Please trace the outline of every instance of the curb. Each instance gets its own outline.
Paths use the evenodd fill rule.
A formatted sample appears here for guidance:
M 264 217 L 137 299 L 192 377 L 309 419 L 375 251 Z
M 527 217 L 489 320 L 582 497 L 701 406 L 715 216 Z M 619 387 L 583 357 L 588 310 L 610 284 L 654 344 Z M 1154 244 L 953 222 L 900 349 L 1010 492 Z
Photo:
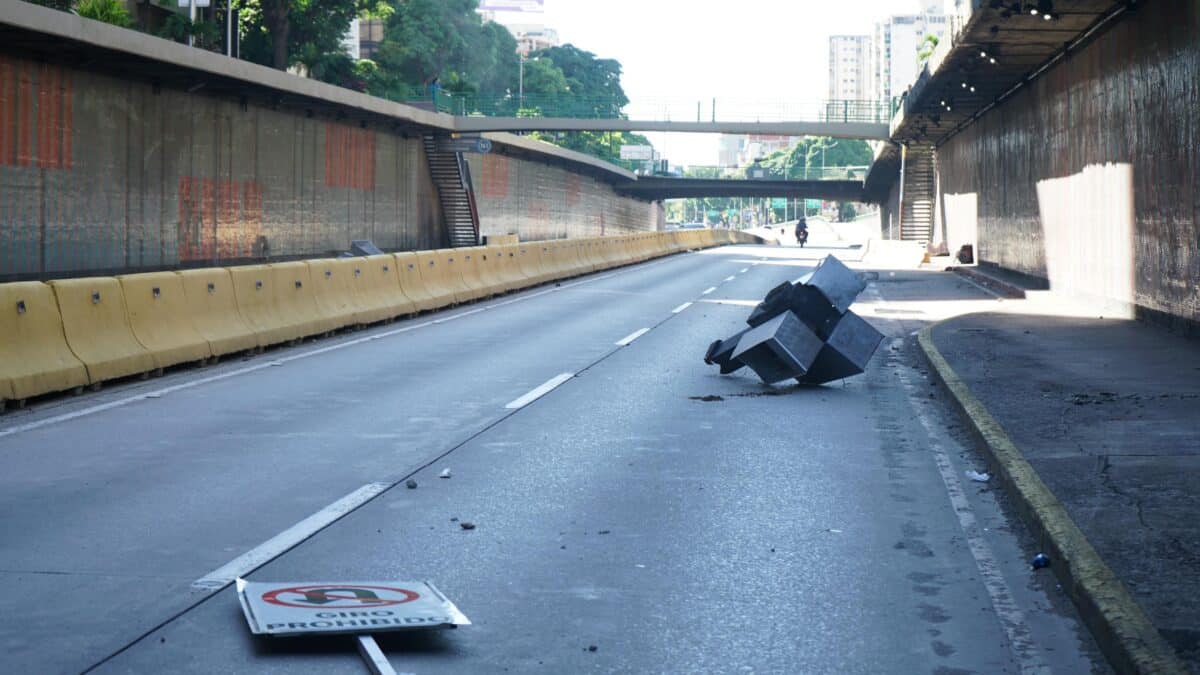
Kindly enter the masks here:
M 946 269 L 951 271 L 991 290 L 1008 299 L 1026 299 L 1026 290 L 1021 287 L 979 271 L 973 267 L 955 266 Z
M 1058 500 L 997 422 L 954 371 L 935 345 L 932 336 L 933 330 L 944 321 L 923 328 L 918 334 L 918 343 L 937 380 L 948 393 L 995 473 L 1016 504 L 1022 518 L 1031 529 L 1042 550 L 1051 556 L 1051 568 L 1070 597 L 1112 667 L 1119 673 L 1188 673 L 1187 668 L 1154 626 L 1125 586 L 1104 562 Z

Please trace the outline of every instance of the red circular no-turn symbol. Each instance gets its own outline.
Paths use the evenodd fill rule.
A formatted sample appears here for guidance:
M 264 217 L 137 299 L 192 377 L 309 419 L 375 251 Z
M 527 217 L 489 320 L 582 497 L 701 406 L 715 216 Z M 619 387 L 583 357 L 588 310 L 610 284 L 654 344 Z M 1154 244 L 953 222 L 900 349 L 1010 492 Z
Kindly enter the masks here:
M 329 609 L 366 608 L 396 605 L 414 601 L 421 596 L 417 593 L 407 589 L 376 586 L 348 585 L 318 585 L 275 589 L 262 594 L 263 601 L 280 606 L 316 609 Z

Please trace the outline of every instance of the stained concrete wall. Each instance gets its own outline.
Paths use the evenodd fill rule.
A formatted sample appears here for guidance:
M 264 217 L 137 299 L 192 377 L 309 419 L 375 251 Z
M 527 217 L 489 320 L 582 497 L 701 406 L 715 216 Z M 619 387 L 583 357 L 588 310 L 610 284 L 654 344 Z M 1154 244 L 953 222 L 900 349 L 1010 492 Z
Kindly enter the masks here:
M 485 155 L 467 155 L 480 209 L 481 235 L 517 234 L 524 240 L 601 236 L 656 228 L 661 208 L 657 205 L 617 195 L 609 185 L 593 177 L 568 170 L 562 167 L 494 153 Z
M 1200 4 L 1154 0 L 1142 4 L 1082 49 L 1072 54 L 937 149 L 947 238 L 959 244 L 969 240 L 976 227 L 980 260 L 1046 279 L 1056 289 L 1193 329 L 1200 318 L 1200 107 Z
M 435 248 L 446 244 L 440 208 L 419 137 L 324 116 L 183 90 L 28 59 L 0 51 L 0 280 L 43 278 L 324 255 L 347 249 L 351 239 L 369 239 L 388 251 Z M 485 158 L 475 175 L 484 233 L 516 232 L 528 239 L 655 229 L 655 215 L 650 204 L 617 196 L 608 184 L 565 168 L 540 162 L 526 154 L 523 158 Z

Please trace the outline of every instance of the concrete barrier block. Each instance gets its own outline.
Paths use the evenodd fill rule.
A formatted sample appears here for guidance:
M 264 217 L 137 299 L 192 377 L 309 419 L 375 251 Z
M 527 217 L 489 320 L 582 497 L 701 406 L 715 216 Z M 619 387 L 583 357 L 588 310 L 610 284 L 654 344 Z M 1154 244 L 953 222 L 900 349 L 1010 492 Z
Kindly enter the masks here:
M 330 318 L 339 327 L 372 322 L 364 320 L 364 313 L 355 283 L 353 267 L 354 258 L 329 258 L 305 261 L 312 284 L 312 292 L 320 314 Z
M 341 327 L 334 317 L 325 316 L 317 305 L 314 294 L 312 281 L 307 264 L 302 261 L 271 263 L 272 291 L 278 315 L 285 327 L 296 332 L 293 338 L 300 338 L 326 333 Z
M 131 328 L 138 341 L 149 350 L 159 368 L 164 368 L 183 363 L 205 360 L 212 356 L 210 345 L 194 325 L 181 278 L 173 272 L 149 273 L 118 276 L 127 310 Z
M 437 308 L 449 306 L 465 300 L 460 300 L 460 296 L 465 298 L 466 292 L 459 275 L 451 276 L 449 267 L 445 263 L 440 255 L 441 251 L 420 251 L 415 253 L 419 261 L 420 275 L 432 297 Z
M 400 316 L 414 314 L 419 311 L 416 304 L 405 291 L 401 281 L 400 265 L 394 254 L 381 254 L 361 258 L 351 259 L 354 268 L 361 273 L 355 278 L 363 307 L 364 318 L 371 318 L 367 323 L 390 319 Z
M 464 262 L 468 263 L 478 277 L 485 291 L 485 297 L 504 293 L 507 289 L 500 276 L 495 264 L 497 260 L 492 247 L 481 246 L 462 249 L 466 256 L 470 256 L 469 260 L 464 258 Z
M 454 295 L 457 303 L 464 303 L 479 299 L 485 295 L 481 281 L 470 283 L 464 275 L 465 259 L 459 249 L 438 249 L 433 252 L 437 258 L 442 270 L 445 279 L 454 289 Z
M 0 399 L 20 400 L 47 393 L 67 390 L 88 384 L 88 374 L 85 366 L 70 349 L 66 341 L 62 320 L 52 287 L 40 282 L 17 282 L 0 285 L 0 358 Z
M 537 285 L 545 282 L 548 278 L 542 268 L 540 261 L 540 246 L 527 244 L 517 244 L 516 262 L 529 282 L 529 286 Z
M 261 346 L 257 332 L 241 315 L 233 287 L 233 281 L 229 271 L 224 268 L 208 268 L 176 272 L 181 282 L 187 304 L 187 310 L 198 333 L 208 342 L 211 353 L 216 356 L 250 350 Z
M 415 252 L 402 252 L 394 254 L 402 292 L 413 304 L 414 311 L 418 312 L 431 310 L 441 306 L 426 286 L 421 274 L 420 261 Z
M 63 323 L 67 344 L 87 369 L 90 382 L 95 383 L 155 370 L 157 366 L 152 355 L 135 337 L 131 328 L 120 284 L 117 279 L 106 277 L 77 278 L 50 282 L 56 297 Z
M 484 247 L 480 246 L 451 249 L 455 255 L 456 264 L 466 286 L 471 292 L 471 299 L 482 299 L 491 296 L 498 292 L 492 283 L 485 278 L 482 256 Z
M 273 291 L 275 283 L 270 265 L 250 265 L 228 268 L 233 285 L 238 309 L 243 319 L 254 331 L 261 346 L 268 346 L 300 338 L 302 333 L 292 326 L 290 322 L 281 317 Z
M 502 277 L 508 286 L 510 291 L 517 291 L 532 285 L 532 281 L 526 276 L 519 262 L 520 246 L 514 244 L 494 247 L 500 263 L 500 267 L 502 271 Z

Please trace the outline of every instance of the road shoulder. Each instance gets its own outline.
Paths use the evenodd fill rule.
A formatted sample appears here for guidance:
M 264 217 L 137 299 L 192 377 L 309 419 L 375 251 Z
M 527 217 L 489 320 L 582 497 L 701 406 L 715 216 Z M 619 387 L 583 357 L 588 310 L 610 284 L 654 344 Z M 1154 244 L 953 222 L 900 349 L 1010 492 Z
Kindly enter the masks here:
M 1100 556 L 1061 503 L 997 421 L 950 365 L 935 343 L 933 334 L 939 323 L 920 330 L 918 341 L 935 377 L 945 389 L 1007 492 L 1012 496 L 1022 517 L 1053 562 L 1052 567 L 1110 662 L 1118 672 L 1159 673 L 1186 673 L 1187 669 L 1147 616 L 1126 587 Z

